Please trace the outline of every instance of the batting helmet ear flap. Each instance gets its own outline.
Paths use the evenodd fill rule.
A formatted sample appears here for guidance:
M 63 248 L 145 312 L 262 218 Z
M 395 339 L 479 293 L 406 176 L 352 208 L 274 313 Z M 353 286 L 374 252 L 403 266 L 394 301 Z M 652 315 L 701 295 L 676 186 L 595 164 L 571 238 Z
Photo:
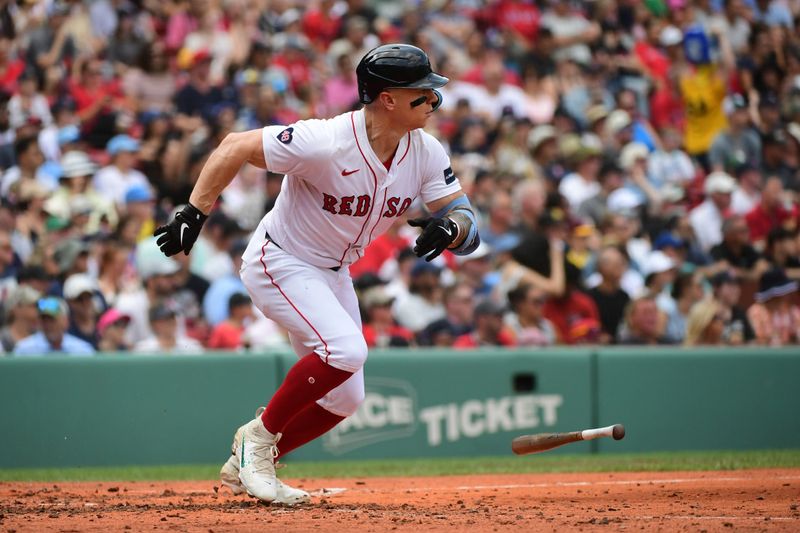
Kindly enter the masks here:
M 437 101 L 433 104 L 432 111 L 434 111 L 438 109 L 441 105 L 443 101 L 443 96 L 440 91 L 436 90 L 437 89 L 432 89 L 435 94 L 437 98 Z

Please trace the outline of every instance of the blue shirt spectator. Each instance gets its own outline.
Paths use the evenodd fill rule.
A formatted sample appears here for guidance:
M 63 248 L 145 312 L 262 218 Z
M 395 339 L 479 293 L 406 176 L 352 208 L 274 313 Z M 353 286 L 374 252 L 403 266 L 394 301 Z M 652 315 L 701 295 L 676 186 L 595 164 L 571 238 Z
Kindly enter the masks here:
M 41 331 L 19 341 L 14 350 L 14 356 L 43 356 L 53 353 L 64 353 L 70 355 L 86 356 L 94 354 L 94 349 L 91 345 L 76 337 L 66 333 L 69 323 L 67 304 L 61 298 L 47 297 L 36 302 L 41 326 Z

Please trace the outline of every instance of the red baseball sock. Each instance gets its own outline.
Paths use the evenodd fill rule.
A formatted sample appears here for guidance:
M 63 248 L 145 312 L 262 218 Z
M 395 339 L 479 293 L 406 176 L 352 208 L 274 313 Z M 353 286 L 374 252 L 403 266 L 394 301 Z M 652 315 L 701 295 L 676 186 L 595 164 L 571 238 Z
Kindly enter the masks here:
M 326 433 L 346 418 L 330 412 L 315 402 L 293 417 L 285 427 L 279 445 L 280 457 Z
M 270 401 L 261 417 L 263 424 L 270 433 L 282 433 L 288 422 L 306 408 L 352 376 L 352 373 L 332 367 L 324 362 L 316 353 L 312 352 L 299 360 L 289 371 L 283 382 Z

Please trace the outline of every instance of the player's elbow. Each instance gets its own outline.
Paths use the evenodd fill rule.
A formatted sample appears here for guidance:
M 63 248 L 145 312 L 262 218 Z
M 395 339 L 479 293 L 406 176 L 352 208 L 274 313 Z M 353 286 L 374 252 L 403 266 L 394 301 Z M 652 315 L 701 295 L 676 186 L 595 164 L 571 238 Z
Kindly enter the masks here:
M 248 162 L 262 168 L 266 168 L 263 154 L 262 143 L 262 134 L 260 130 L 251 130 L 244 132 L 233 132 L 226 135 L 216 150 L 221 157 L 241 164 Z

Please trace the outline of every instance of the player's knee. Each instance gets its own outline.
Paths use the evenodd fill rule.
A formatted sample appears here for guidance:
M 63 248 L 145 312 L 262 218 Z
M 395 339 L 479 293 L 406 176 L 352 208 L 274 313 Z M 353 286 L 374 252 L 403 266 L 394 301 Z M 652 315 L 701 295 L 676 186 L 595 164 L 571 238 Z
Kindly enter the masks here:
M 353 335 L 348 343 L 349 347 L 347 356 L 348 362 L 354 368 L 361 369 L 364 365 L 368 356 L 368 346 L 362 334 L 358 335 Z

